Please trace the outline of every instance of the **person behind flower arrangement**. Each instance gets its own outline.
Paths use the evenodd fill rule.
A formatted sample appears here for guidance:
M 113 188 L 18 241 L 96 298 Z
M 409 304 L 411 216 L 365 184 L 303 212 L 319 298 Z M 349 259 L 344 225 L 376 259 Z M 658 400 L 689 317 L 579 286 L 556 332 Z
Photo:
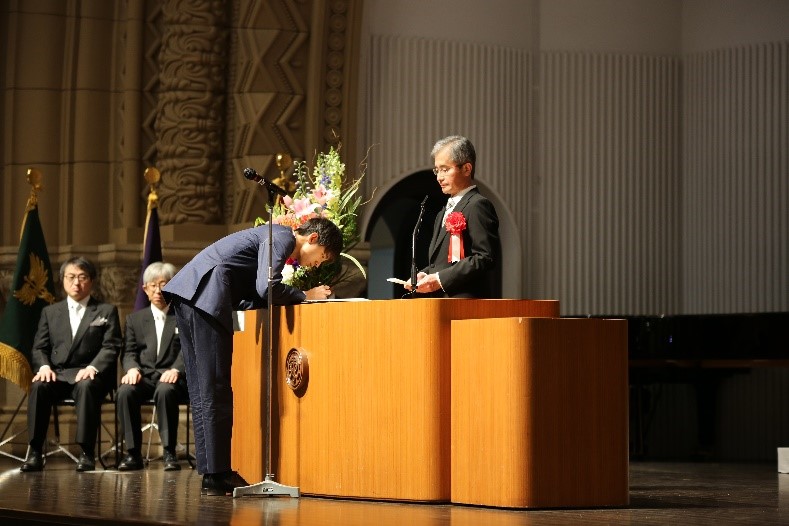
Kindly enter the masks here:
M 440 212 L 436 219 L 428 252 L 428 265 L 417 274 L 417 293 L 433 297 L 501 298 L 500 275 L 501 262 L 500 257 L 499 221 L 494 207 L 490 201 L 481 194 L 474 183 L 476 156 L 474 147 L 470 140 L 461 136 L 449 136 L 438 141 L 430 152 L 435 164 L 433 171 L 444 194 L 450 195 L 446 205 Z
M 281 225 L 273 225 L 272 288 L 268 289 L 269 247 L 268 225 L 247 229 L 222 238 L 199 253 L 172 278 L 163 289 L 166 299 L 175 310 L 189 390 L 194 426 L 197 469 L 203 475 L 201 495 L 227 495 L 236 487 L 249 485 L 231 467 L 231 438 L 233 414 L 233 397 L 231 387 L 231 371 L 233 340 L 232 311 L 265 307 L 270 293 L 274 304 L 295 304 L 307 299 L 325 299 L 332 293 L 330 288 L 324 284 L 304 292 L 282 283 L 282 270 L 288 258 L 296 259 L 301 266 L 315 266 L 338 257 L 342 249 L 342 234 L 334 223 L 324 218 L 312 218 L 295 230 Z

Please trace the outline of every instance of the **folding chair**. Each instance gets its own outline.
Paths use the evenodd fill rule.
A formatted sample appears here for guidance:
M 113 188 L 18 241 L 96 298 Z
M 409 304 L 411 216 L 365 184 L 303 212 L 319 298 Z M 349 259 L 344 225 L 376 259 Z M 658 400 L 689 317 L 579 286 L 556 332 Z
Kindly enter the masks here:
M 26 393 L 21 399 L 12 415 L 3 432 L 0 436 L 0 455 L 1 455 L 23 462 L 26 460 L 13 454 L 2 450 L 4 446 L 14 440 L 18 436 L 26 431 L 26 428 L 6 438 L 6 435 L 11 428 L 19 412 L 22 405 L 27 398 Z
M 158 435 L 159 427 L 156 418 L 157 414 L 155 402 L 153 398 L 143 402 L 140 406 L 147 406 L 152 407 L 152 413 L 150 423 L 143 426 L 142 431 L 144 433 L 148 431 L 148 438 L 146 452 L 144 459 L 145 464 L 148 465 L 150 461 L 159 459 L 162 455 L 152 458 L 150 454 L 153 434 L 155 430 Z M 179 407 L 186 407 L 186 443 L 185 447 L 186 453 L 186 459 L 192 469 L 196 467 L 194 462 L 195 458 L 190 451 L 190 441 L 191 413 L 189 400 L 179 402 Z M 182 446 L 179 441 L 178 446 Z
M 109 468 L 103 459 L 107 454 L 101 454 L 102 434 L 102 427 L 112 438 L 113 442 L 117 442 L 118 431 L 117 414 L 115 408 L 114 392 L 110 392 L 101 403 L 99 416 L 100 422 L 97 431 L 97 444 L 98 458 L 101 465 L 105 470 Z M 53 426 L 55 437 L 55 446 L 53 450 L 45 452 L 43 457 L 48 457 L 59 452 L 63 453 L 72 459 L 76 463 L 80 462 L 77 457 L 61 444 L 61 440 L 59 420 L 59 408 L 67 406 L 71 407 L 75 407 L 75 401 L 72 397 L 55 402 L 52 408 Z M 101 419 L 101 415 L 103 407 L 111 404 L 113 409 L 114 435 L 110 433 Z M 117 466 L 120 462 L 118 446 L 115 444 L 115 463 L 113 467 Z

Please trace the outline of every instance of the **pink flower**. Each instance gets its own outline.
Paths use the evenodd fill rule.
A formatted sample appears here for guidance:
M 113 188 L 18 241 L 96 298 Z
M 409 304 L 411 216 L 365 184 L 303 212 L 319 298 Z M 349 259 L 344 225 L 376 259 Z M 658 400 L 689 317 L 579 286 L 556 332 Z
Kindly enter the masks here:
M 326 189 L 324 185 L 320 184 L 318 187 L 313 190 L 313 196 L 316 202 L 321 206 L 325 206 L 328 201 L 334 196 L 331 190 Z
M 313 213 L 320 206 L 316 203 L 312 203 L 308 197 L 293 200 L 290 196 L 286 196 L 281 200 L 285 206 L 294 213 L 295 217 L 300 219 L 303 217 Z

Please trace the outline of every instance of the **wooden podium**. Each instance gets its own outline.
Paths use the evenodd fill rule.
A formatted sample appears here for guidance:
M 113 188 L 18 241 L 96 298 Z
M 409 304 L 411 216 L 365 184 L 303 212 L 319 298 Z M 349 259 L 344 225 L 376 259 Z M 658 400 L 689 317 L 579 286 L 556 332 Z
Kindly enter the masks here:
M 629 504 L 627 338 L 627 320 L 508 318 L 452 321 L 451 394 L 451 500 L 456 503 L 522 508 L 623 506 Z
M 301 493 L 343 497 L 423 501 L 449 501 L 451 492 L 450 450 L 451 432 L 451 388 L 450 381 L 452 320 L 523 317 L 558 317 L 559 301 L 443 299 L 402 300 L 318 303 L 274 308 L 275 348 L 273 442 L 272 464 L 276 482 L 299 487 Z M 250 484 L 263 480 L 265 459 L 265 338 L 263 334 L 266 310 L 245 312 L 244 330 L 235 334 L 232 379 L 234 393 L 233 466 Z M 294 393 L 284 382 L 285 359 L 290 349 L 298 349 L 307 361 L 306 386 Z M 484 335 L 478 334 L 480 355 L 489 352 Z

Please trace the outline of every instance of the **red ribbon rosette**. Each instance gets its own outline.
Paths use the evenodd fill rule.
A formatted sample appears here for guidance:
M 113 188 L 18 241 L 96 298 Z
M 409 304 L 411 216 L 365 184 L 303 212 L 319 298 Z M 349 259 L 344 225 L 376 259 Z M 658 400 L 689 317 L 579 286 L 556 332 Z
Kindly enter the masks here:
M 464 250 L 461 235 L 467 226 L 465 216 L 460 212 L 452 212 L 446 216 L 445 227 L 451 238 L 448 253 L 448 262 L 456 262 L 464 257 Z

